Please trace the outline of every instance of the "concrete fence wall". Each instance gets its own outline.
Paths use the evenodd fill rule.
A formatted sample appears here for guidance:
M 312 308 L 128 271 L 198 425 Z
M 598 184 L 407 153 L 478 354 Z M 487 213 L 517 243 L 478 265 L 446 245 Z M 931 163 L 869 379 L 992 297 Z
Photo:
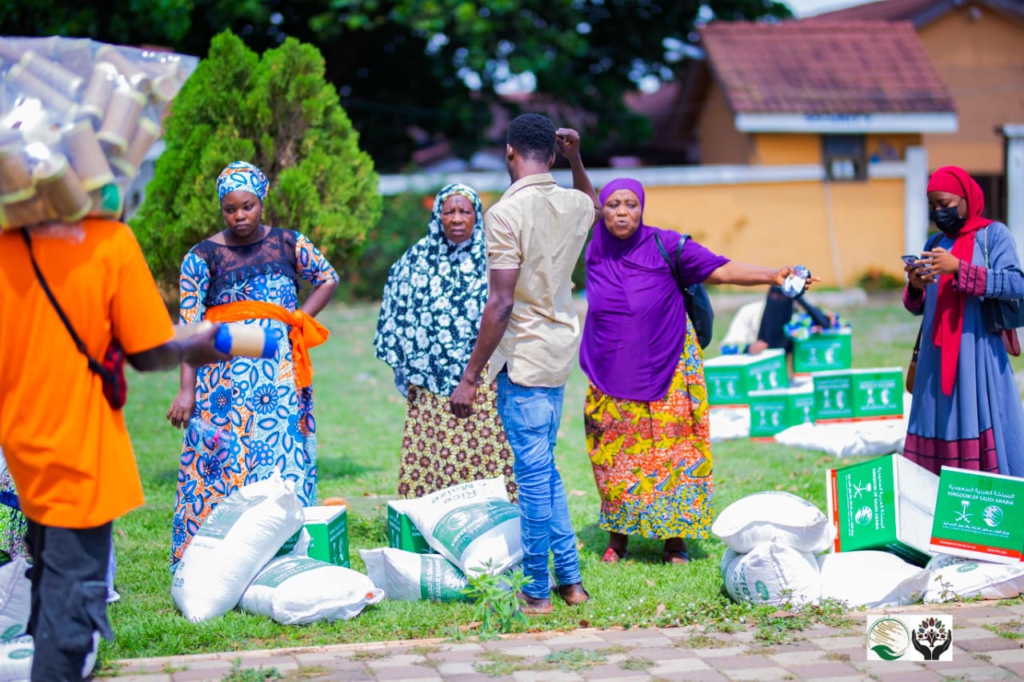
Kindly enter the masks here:
M 925 194 L 928 160 L 922 147 L 908 147 L 903 161 L 871 163 L 867 180 L 859 182 L 828 182 L 820 164 L 756 166 L 726 165 L 589 170 L 591 180 L 598 188 L 614 178 L 628 176 L 643 182 L 647 193 L 645 220 L 648 224 L 688 233 L 709 248 L 737 260 L 768 266 L 803 263 L 827 285 L 852 286 L 867 270 L 882 270 L 902 277 L 901 253 L 918 253 L 925 241 L 928 220 Z M 466 172 L 446 174 L 424 173 L 380 176 L 380 192 L 386 196 L 409 192 L 428 194 L 451 182 L 462 182 L 483 193 L 485 207 L 497 199 L 510 183 L 503 172 Z M 1024 249 L 1024 140 L 1024 133 L 1016 128 L 1008 130 L 1010 219 L 1019 248 Z M 129 218 L 144 197 L 145 184 L 151 176 L 151 162 L 144 168 L 129 197 Z M 559 169 L 554 174 L 560 185 L 571 186 L 571 172 Z
M 902 277 L 901 253 L 918 252 L 924 243 L 927 226 L 926 188 L 927 160 L 921 148 L 909 148 L 904 161 L 871 164 L 866 182 L 827 182 L 823 167 L 815 164 L 782 166 L 704 166 L 590 170 L 590 178 L 597 188 L 617 177 L 629 176 L 643 182 L 647 195 L 645 223 L 688 233 L 709 248 L 737 260 L 769 266 L 804 263 L 828 285 L 851 286 L 868 270 L 879 269 Z M 382 175 L 379 189 L 386 195 L 408 192 L 429 193 L 450 182 L 462 182 L 494 198 L 506 189 L 510 181 L 505 173 L 458 173 L 444 174 Z M 554 172 L 559 185 L 571 186 L 571 174 L 565 170 Z

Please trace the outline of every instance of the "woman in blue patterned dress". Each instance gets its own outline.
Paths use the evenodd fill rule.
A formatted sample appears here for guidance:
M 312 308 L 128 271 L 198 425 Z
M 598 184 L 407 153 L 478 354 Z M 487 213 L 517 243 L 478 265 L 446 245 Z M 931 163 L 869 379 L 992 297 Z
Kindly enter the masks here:
M 312 318 L 328 304 L 339 282 L 335 270 L 307 238 L 295 231 L 266 226 L 261 223 L 263 204 L 269 183 L 258 167 L 236 161 L 222 172 L 216 184 L 227 229 L 198 244 L 185 256 L 180 273 L 181 323 L 192 324 L 207 320 L 259 326 L 275 331 L 280 340 L 276 355 L 269 359 L 236 357 L 229 361 L 195 368 L 182 364 L 180 391 L 166 416 L 175 427 L 185 427 L 176 498 L 172 542 L 172 570 L 191 539 L 218 501 L 240 486 L 270 477 L 274 472 L 291 481 L 305 506 L 316 502 L 316 434 L 308 348 L 326 339 L 327 331 Z M 297 294 L 300 279 L 310 283 L 314 289 L 300 309 Z

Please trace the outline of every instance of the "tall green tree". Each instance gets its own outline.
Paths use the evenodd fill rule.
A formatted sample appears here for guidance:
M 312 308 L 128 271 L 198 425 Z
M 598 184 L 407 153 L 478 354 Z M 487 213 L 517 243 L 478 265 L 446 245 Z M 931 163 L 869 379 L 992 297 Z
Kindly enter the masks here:
M 304 232 L 339 266 L 351 262 L 367 231 L 379 219 L 381 203 L 372 159 L 360 149 L 358 135 L 339 103 L 336 89 L 324 80 L 324 62 L 316 47 L 291 39 L 259 56 L 234 35 L 226 32 L 214 38 L 209 51 L 174 102 L 165 123 L 166 150 L 159 158 L 144 204 L 131 222 L 156 277 L 166 283 L 176 282 L 179 265 L 188 248 L 224 227 L 214 186 L 218 173 L 229 163 L 238 159 L 253 162 L 266 173 L 271 184 L 263 218 L 266 223 Z
M 146 44 L 168 46 L 195 55 L 206 54 L 213 36 L 225 29 L 251 33 L 253 29 L 269 23 L 269 7 L 261 0 L 121 0 L 116 3 L 100 0 L 3 0 L 0 4 L 0 30 L 5 35 L 87 37 L 104 42 L 122 44 Z
M 591 150 L 609 143 L 637 141 L 648 133 L 645 119 L 627 112 L 622 96 L 647 75 L 668 81 L 676 76 L 686 50 L 682 47 L 695 42 L 698 21 L 772 19 L 791 16 L 787 7 L 773 0 L 490 0 L 332 0 L 332 12 L 323 17 L 321 35 L 344 43 L 342 35 L 406 35 L 419 40 L 384 45 L 397 59 L 338 74 L 336 80 L 351 92 L 347 108 L 357 119 L 388 104 L 374 84 L 390 82 L 394 62 L 400 65 L 425 58 L 421 48 L 438 77 L 415 88 L 417 93 L 432 89 L 445 97 L 444 116 L 435 120 L 432 128 L 471 145 L 477 143 L 485 127 L 467 128 L 466 123 L 477 117 L 478 108 L 500 100 L 494 89 L 516 74 L 532 73 L 541 100 L 565 105 L 591 114 L 587 138 L 593 143 Z M 408 108 L 409 119 L 427 118 Z M 470 93 L 467 82 L 477 87 Z
M 790 16 L 786 6 L 774 0 L 128 0 L 131 11 L 113 12 L 103 0 L 35 0 L 0 4 L 0 30 L 10 35 L 81 34 L 111 42 L 164 44 L 184 52 L 202 55 L 215 32 L 228 27 L 252 48 L 261 51 L 291 37 L 317 45 L 326 59 L 326 77 L 338 88 L 343 103 L 378 167 L 392 170 L 404 167 L 416 143 L 408 132 L 415 127 L 434 139 L 450 139 L 458 152 L 467 153 L 483 141 L 494 104 L 514 108 L 494 90 L 513 74 L 532 73 L 540 98 L 590 113 L 586 139 L 592 152 L 609 143 L 637 141 L 648 133 L 645 120 L 626 111 L 622 97 L 646 75 L 668 80 L 678 75 L 684 52 L 678 46 L 695 43 L 697 23 L 715 18 L 725 20 L 775 19 Z

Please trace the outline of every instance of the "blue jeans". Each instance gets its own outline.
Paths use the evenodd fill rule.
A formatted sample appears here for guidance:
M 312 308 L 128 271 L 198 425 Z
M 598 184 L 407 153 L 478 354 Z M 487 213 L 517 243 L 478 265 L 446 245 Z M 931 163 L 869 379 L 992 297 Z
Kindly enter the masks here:
M 570 520 L 565 490 L 553 456 L 562 410 L 564 387 L 550 388 L 520 386 L 510 381 L 504 372 L 497 377 L 497 406 L 507 438 L 514 454 L 514 470 L 518 491 L 523 551 L 523 571 L 533 582 L 522 590 L 532 598 L 548 598 L 550 594 L 548 562 L 549 552 L 554 555 L 554 572 L 558 584 L 565 585 L 581 582 L 576 539 Z

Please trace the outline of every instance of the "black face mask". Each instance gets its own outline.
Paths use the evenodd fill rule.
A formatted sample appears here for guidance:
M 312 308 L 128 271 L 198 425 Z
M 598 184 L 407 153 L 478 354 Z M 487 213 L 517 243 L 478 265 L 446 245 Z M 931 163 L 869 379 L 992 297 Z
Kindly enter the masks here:
M 931 221 L 944 233 L 949 236 L 956 235 L 965 224 L 966 218 L 958 216 L 958 205 L 930 211 L 929 216 Z

